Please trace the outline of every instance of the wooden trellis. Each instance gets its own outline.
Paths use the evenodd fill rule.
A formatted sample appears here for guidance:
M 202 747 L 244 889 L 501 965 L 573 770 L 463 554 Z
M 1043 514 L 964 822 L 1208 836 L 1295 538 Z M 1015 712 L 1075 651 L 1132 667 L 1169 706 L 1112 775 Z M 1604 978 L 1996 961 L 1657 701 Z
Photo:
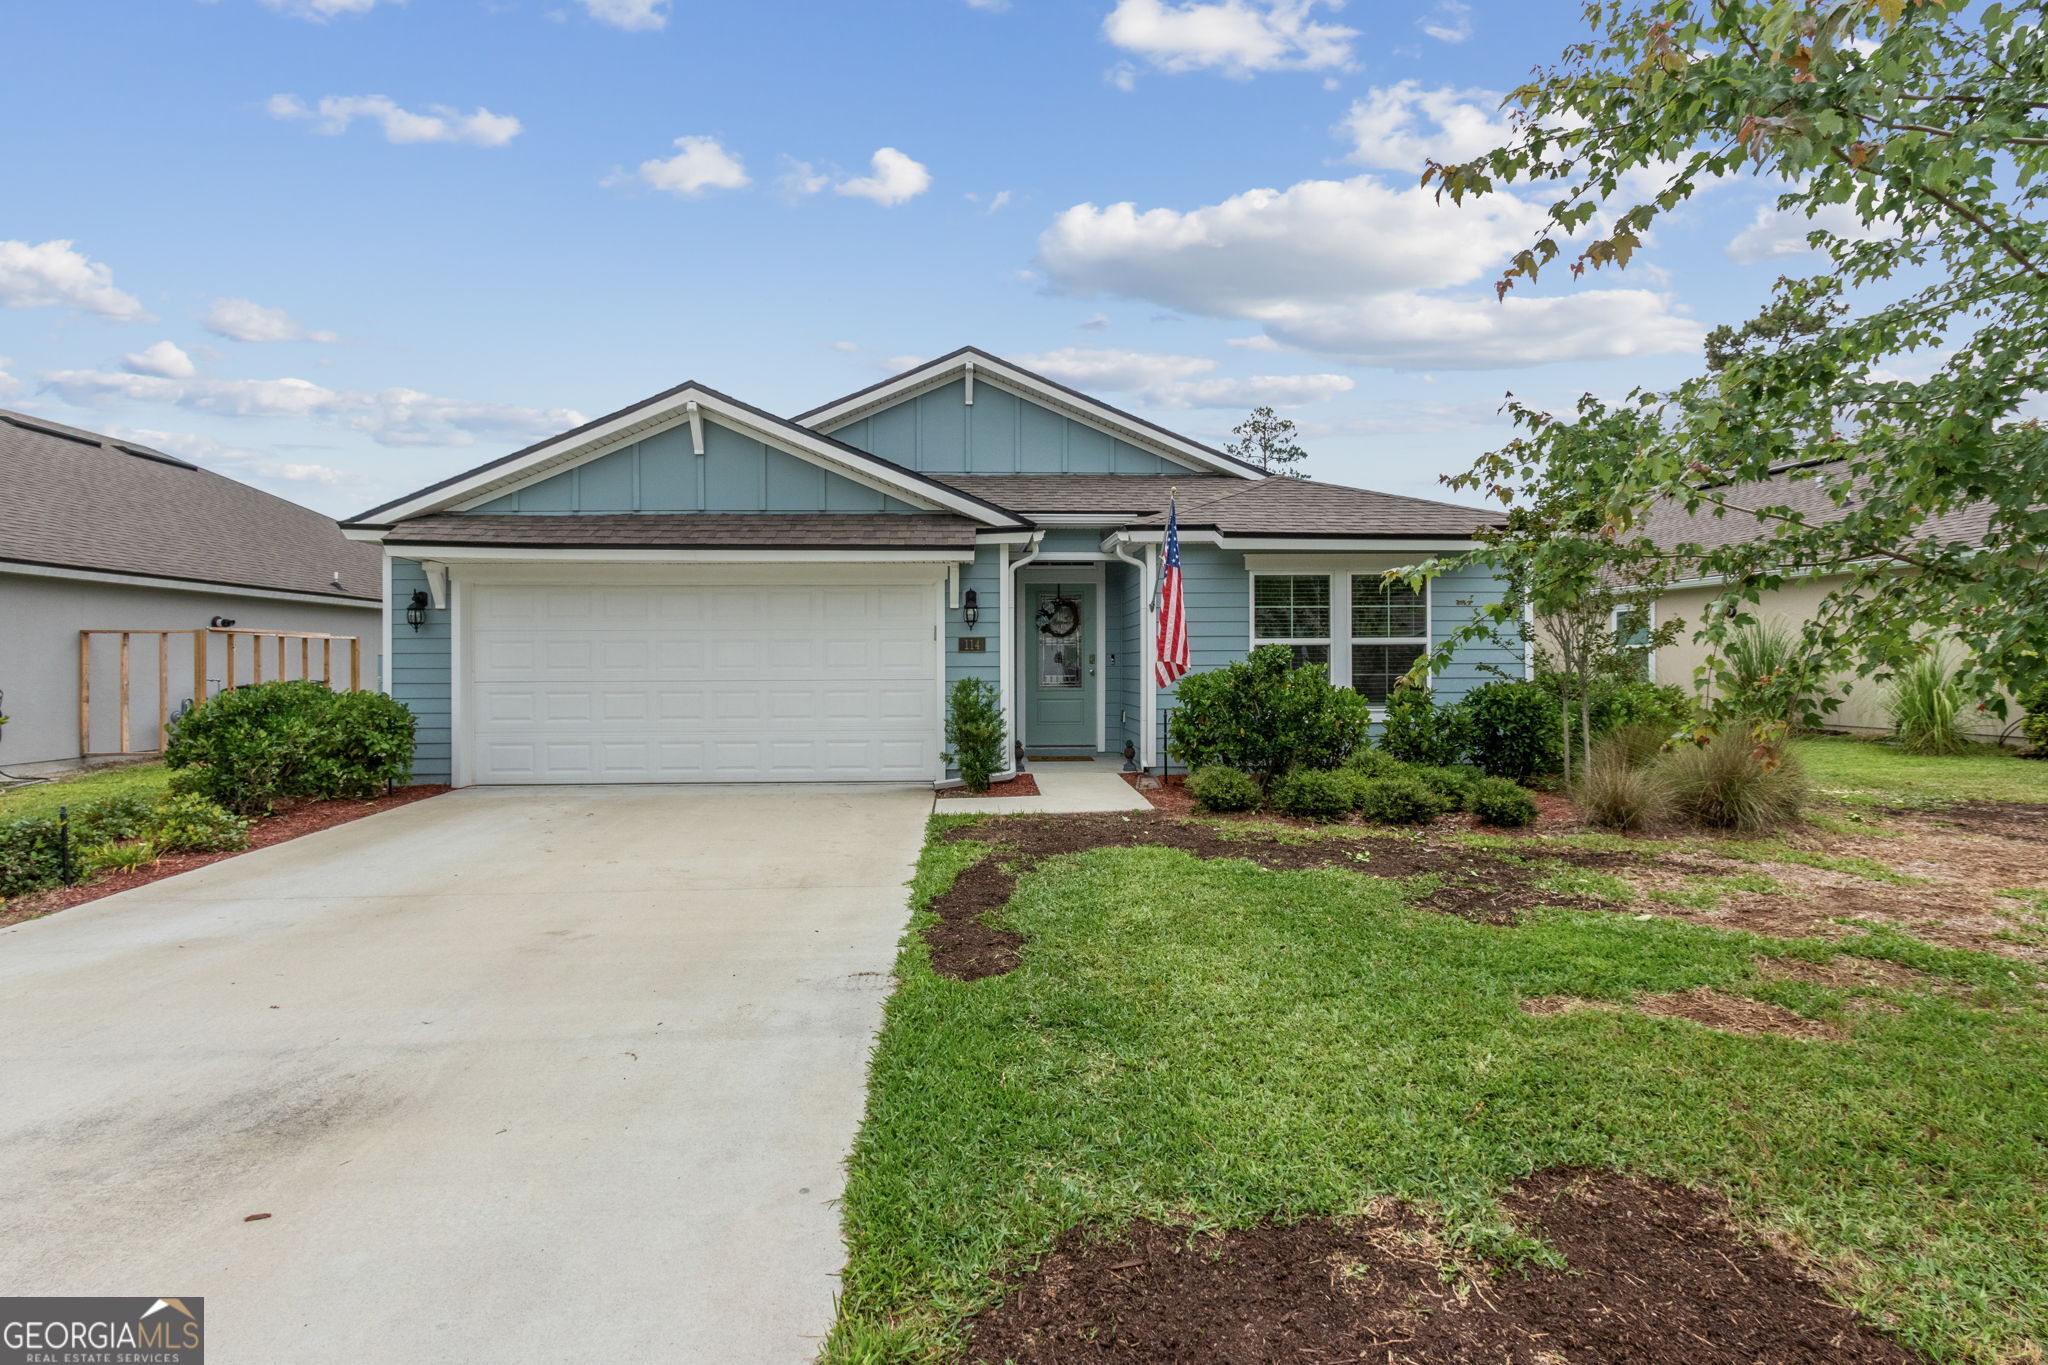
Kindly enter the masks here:
M 359 637 L 317 633 L 217 627 L 188 630 L 80 630 L 78 712 L 81 755 L 86 758 L 133 756 L 162 752 L 173 713 L 171 698 L 171 658 L 174 641 L 191 641 L 192 704 L 204 701 L 213 690 L 210 669 L 214 636 L 223 640 L 224 668 L 220 675 L 221 689 L 232 689 L 242 684 L 294 678 L 316 681 L 334 690 L 337 643 L 346 646 L 346 690 L 355 691 L 361 688 L 361 645 Z M 96 638 L 111 637 L 118 640 L 118 749 L 92 748 L 92 678 Z M 152 747 L 136 748 L 132 737 L 133 691 L 133 641 L 140 636 L 155 638 L 156 709 L 155 742 Z M 291 670 L 291 641 L 297 641 L 297 672 Z M 241 677 L 244 652 L 248 677 Z M 274 665 L 268 658 L 274 640 Z

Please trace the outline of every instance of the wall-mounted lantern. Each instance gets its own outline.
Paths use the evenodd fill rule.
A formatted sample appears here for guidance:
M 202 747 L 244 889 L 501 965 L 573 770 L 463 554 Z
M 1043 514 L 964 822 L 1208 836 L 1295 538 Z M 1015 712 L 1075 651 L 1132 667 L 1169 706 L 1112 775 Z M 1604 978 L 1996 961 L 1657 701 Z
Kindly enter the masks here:
M 963 619 L 966 625 L 972 626 L 978 623 L 979 613 L 977 592 L 973 589 L 967 589 L 962 598 Z
M 423 589 L 413 591 L 406 610 L 405 619 L 415 632 L 421 630 L 426 620 L 426 615 L 430 602 L 428 593 Z

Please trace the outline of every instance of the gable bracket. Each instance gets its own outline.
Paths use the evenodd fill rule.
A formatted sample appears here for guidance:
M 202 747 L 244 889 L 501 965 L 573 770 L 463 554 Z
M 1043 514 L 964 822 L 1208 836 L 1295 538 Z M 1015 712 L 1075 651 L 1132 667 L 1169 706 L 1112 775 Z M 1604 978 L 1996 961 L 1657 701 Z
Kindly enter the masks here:
M 706 452 L 701 411 L 698 403 L 694 400 L 689 400 L 685 406 L 691 433 L 693 452 L 696 456 L 703 456 Z

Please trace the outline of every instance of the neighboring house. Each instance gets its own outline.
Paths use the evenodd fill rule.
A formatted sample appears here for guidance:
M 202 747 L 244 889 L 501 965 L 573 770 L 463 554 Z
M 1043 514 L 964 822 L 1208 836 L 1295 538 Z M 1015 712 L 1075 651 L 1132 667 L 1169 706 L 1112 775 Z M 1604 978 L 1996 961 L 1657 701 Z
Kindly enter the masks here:
M 1782 470 L 1769 479 L 1716 491 L 1731 510 L 1717 517 L 1708 505 L 1690 514 L 1678 503 L 1667 499 L 1653 507 L 1644 525 L 1645 534 L 1668 552 L 1688 543 L 1708 550 L 1759 540 L 1769 534 L 1768 523 L 1746 509 L 1788 508 L 1817 524 L 1839 519 L 1844 513 L 1828 494 L 1827 466 L 1804 465 Z M 1693 638 L 1728 585 L 1720 578 L 1681 577 L 1652 604 L 1654 624 L 1680 624 L 1675 641 L 1653 653 L 1649 666 L 1655 680 L 1692 689 L 1711 647 Z M 1785 586 L 1763 594 L 1759 603 L 1747 609 L 1762 621 L 1781 623 L 1795 631 L 1818 611 L 1825 596 L 1844 585 L 1846 574 L 1821 570 L 1795 577 L 1788 572 Z M 1861 733 L 1888 734 L 1893 727 L 1885 709 L 1885 686 L 1868 679 L 1840 679 L 1842 704 L 1825 722 L 1829 727 Z M 1991 509 L 1987 504 L 1927 520 L 1921 528 L 1922 539 L 1933 544 L 1982 546 L 1988 532 Z M 1998 739 L 2011 723 L 1972 708 L 1963 714 L 1964 727 L 1979 738 Z
M 81 631 L 130 631 L 130 749 L 155 749 L 160 713 L 176 714 L 194 695 L 194 635 L 222 617 L 240 628 L 318 633 L 362 639 L 364 686 L 374 686 L 381 567 L 376 549 L 349 542 L 330 518 L 140 444 L 0 409 L 0 715 L 0 769 L 15 773 L 57 770 L 120 746 L 121 655 L 118 636 L 95 637 L 90 680 L 91 736 L 81 736 Z M 205 636 L 208 691 L 226 683 L 225 636 Z M 240 681 L 254 680 L 250 644 L 243 638 Z M 296 677 L 301 657 L 295 648 L 284 665 Z
M 1428 647 L 1501 591 L 1491 576 L 1439 581 L 1422 595 L 1382 586 L 1381 571 L 1470 546 L 1485 512 L 1276 476 L 970 347 L 788 420 L 689 382 L 345 522 L 349 535 L 381 542 L 389 563 L 392 693 L 421 716 L 418 778 L 468 783 L 937 780 L 944 776 L 944 688 L 966 677 L 997 686 L 1011 731 L 1034 754 L 1119 754 L 1156 768 L 1173 690 L 1154 683 L 1151 614 L 1169 496 L 1178 496 L 1193 668 L 1217 668 L 1267 640 L 1286 644 L 1377 701 Z M 1435 681 L 1451 699 L 1487 678 L 1487 662 L 1520 673 L 1520 656 L 1470 654 Z

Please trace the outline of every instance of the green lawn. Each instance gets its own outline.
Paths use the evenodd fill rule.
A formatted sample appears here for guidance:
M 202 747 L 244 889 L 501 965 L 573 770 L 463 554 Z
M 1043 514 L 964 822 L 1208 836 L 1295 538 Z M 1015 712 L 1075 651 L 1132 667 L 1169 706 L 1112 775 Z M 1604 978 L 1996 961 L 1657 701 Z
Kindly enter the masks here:
M 919 938 L 929 902 L 982 847 L 932 841 L 912 887 L 918 909 L 873 1065 L 868 1114 L 851 1163 L 844 1218 L 851 1250 L 838 1326 L 825 1357 L 837 1365 L 949 1360 L 960 1317 L 991 1301 L 993 1276 L 1027 1262 L 1066 1228 L 1139 1218 L 1214 1226 L 1358 1211 L 1375 1196 L 1398 1195 L 1438 1212 L 1455 1239 L 1509 1261 L 1537 1250 L 1503 1223 L 1494 1200 L 1515 1178 L 1544 1167 L 1585 1163 L 1719 1185 L 1752 1224 L 1777 1229 L 1845 1278 L 1849 1299 L 1940 1360 L 1990 1362 L 2048 1334 L 2048 1015 L 2032 971 L 2003 958 L 1928 948 L 1897 935 L 1852 940 L 1856 950 L 1941 974 L 1945 988 L 1889 997 L 1902 1013 L 1851 1011 L 1838 991 L 1758 978 L 1752 956 L 1827 950 L 1655 918 L 1545 910 L 1506 930 L 1408 907 L 1414 886 L 1345 871 L 1275 872 L 1162 848 L 1100 849 L 1047 862 L 1024 877 L 1002 920 L 1029 939 L 1019 970 L 970 984 L 936 977 Z M 1521 998 L 1571 994 L 1613 1000 L 1710 984 L 1849 1026 L 1846 1043 L 1737 1036 L 1621 1010 L 1528 1017 Z
M 1967 754 L 1955 757 L 1915 757 L 1890 744 L 1845 738 L 1831 737 L 1802 741 L 1797 747 L 1817 791 L 1854 804 L 1915 804 L 1959 800 L 1991 800 L 2048 803 L 2048 760 L 2022 759 L 2004 746 L 1975 746 Z
M 61 805 L 75 806 L 111 796 L 135 794 L 152 797 L 169 781 L 170 771 L 161 764 L 148 764 L 91 773 L 0 793 L 0 820 L 24 816 L 54 815 Z

